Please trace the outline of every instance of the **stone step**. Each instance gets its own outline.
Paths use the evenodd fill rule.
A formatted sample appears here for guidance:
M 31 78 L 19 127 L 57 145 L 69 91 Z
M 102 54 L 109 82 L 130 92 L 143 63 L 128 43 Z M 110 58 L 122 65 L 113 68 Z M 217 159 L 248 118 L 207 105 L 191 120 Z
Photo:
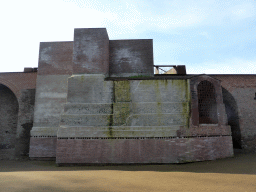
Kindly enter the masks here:
M 79 115 L 75 114 L 69 115 L 65 114 L 61 116 L 60 126 L 64 126 L 118 126 L 122 125 L 131 126 L 165 126 L 178 125 L 183 126 L 188 124 L 188 120 L 187 116 L 181 113 L 182 114 L 176 114 L 166 113 L 162 114 L 158 113 L 153 113 L 155 114 L 135 114 L 123 117 L 122 114 L 109 114 L 99 115 L 85 114 L 83 115 L 79 114 Z
M 119 103 L 91 103 L 93 104 L 85 103 L 68 103 L 64 105 L 64 114 L 102 114 L 121 113 L 132 114 L 163 113 L 189 113 L 189 103 L 187 102 L 167 102 L 163 103 L 155 102 L 135 103 L 131 102 L 121 102 Z
M 110 114 L 112 113 L 112 109 L 113 105 L 109 103 L 110 104 L 100 103 L 91 103 L 93 104 L 87 103 L 68 103 L 64 105 L 64 114 Z
M 90 126 L 86 127 L 79 127 L 75 126 L 77 127 L 60 127 L 57 134 L 58 138 L 73 137 L 176 137 L 180 126 L 128 126 L 115 126 L 109 127 L 105 126 L 99 127 Z
M 111 114 L 98 115 L 90 114 L 80 115 L 82 114 L 71 114 L 73 115 L 63 114 L 65 115 L 61 115 L 60 126 L 64 125 L 71 126 L 107 126 L 111 125 L 111 122 L 113 122 L 113 115 Z

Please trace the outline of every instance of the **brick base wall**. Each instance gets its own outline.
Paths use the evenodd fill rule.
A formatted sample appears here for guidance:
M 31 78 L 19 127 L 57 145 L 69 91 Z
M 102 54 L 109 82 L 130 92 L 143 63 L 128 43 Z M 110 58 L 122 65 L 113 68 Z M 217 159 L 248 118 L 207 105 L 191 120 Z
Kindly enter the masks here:
M 157 139 L 153 138 L 139 139 L 81 139 L 58 139 L 57 142 L 56 164 L 77 163 L 86 163 L 90 164 L 101 163 L 103 164 L 108 163 L 126 164 L 135 163 L 181 163 L 195 161 L 214 160 L 220 158 L 230 157 L 233 156 L 232 136 L 224 136 L 220 137 L 202 137 L 180 138 L 161 138 Z
M 29 157 L 32 158 L 36 158 L 55 157 L 56 155 L 56 144 L 57 138 L 55 137 L 31 137 L 30 140 L 30 144 Z

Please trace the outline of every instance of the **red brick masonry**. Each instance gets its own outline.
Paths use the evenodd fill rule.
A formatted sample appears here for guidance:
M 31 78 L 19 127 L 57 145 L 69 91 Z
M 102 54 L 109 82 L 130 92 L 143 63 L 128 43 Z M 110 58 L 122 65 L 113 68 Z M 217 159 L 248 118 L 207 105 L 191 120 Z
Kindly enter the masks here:
M 29 157 L 32 158 L 43 158 L 47 157 L 48 158 L 55 157 L 56 155 L 56 144 L 57 138 L 55 137 L 31 137 L 30 140 L 30 144 Z
M 139 139 L 58 139 L 57 142 L 56 164 L 77 163 L 120 163 L 124 164 L 127 163 L 178 163 L 195 161 L 214 160 L 220 158 L 230 157 L 233 156 L 232 136 L 219 136 L 217 137 L 202 137 L 180 138 L 173 138 L 157 139 L 153 138 Z

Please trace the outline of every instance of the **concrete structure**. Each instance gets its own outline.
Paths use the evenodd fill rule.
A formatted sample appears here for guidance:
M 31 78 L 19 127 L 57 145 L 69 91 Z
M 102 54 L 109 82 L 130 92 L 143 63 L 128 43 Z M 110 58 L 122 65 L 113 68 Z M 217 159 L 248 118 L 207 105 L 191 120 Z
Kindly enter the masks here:
M 1 145 L 0 158 L 20 158 L 28 153 L 29 133 L 30 131 L 29 158 L 34 159 L 56 159 L 57 164 L 79 163 L 83 164 L 100 163 L 177 163 L 208 160 L 233 156 L 233 147 L 242 149 L 246 152 L 256 152 L 256 101 L 253 96 L 256 91 L 256 75 L 187 75 L 184 66 L 174 66 L 176 74 L 168 74 L 158 75 L 154 74 L 153 51 L 153 40 L 109 40 L 106 28 L 96 29 L 75 29 L 73 42 L 44 42 L 40 44 L 38 72 L 34 69 L 26 69 L 24 73 L 4 73 L 0 74 L 2 105 L 1 111 L 2 121 L 7 110 L 10 118 L 1 124 Z M 31 80 L 29 85 L 25 86 L 19 80 L 13 84 L 14 76 L 21 74 Z M 15 145 L 15 139 L 23 144 Z M 10 136 L 6 137 L 8 131 Z

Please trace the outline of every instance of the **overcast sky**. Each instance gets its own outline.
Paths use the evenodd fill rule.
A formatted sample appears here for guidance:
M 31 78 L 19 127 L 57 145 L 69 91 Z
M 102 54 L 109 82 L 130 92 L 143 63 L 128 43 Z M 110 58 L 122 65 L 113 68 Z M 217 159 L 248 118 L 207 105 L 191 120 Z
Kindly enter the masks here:
M 1 57 L 0 72 L 8 72 L 23 71 L 24 67 L 38 67 L 39 42 L 50 41 L 72 41 L 74 28 L 97 28 L 106 27 L 109 35 L 110 40 L 119 39 L 153 39 L 154 49 L 154 65 L 186 65 L 187 73 L 192 74 L 256 74 L 256 2 L 253 0 L 219 0 L 146 0 L 142 1 L 130 0 L 14 0 L 0 0 L 1 33 L 0 54 Z

